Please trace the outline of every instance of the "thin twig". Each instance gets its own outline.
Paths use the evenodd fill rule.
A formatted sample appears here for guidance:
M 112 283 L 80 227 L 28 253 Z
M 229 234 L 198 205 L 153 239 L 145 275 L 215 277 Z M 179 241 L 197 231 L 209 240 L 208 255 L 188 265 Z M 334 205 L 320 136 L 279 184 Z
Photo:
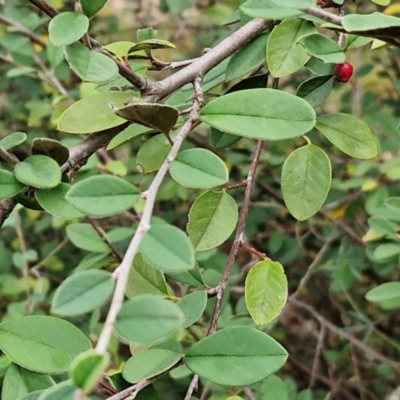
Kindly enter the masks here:
M 314 385 L 316 378 L 316 374 L 318 370 L 319 360 L 323 349 L 323 345 L 326 333 L 326 327 L 323 325 L 321 325 L 316 349 L 314 355 L 314 359 L 311 372 L 310 380 L 308 388 L 311 389 Z
M 131 400 L 135 399 L 138 393 L 146 387 L 150 385 L 155 379 L 156 378 L 151 378 L 153 379 L 147 379 L 140 382 L 135 385 L 120 392 L 112 396 L 107 398 L 107 400 L 123 400 L 127 398 Z
M 59 252 L 59 251 L 65 247 L 69 240 L 67 236 L 66 238 L 62 239 L 64 240 L 58 244 L 54 249 L 49 252 L 50 253 L 39 262 L 31 268 L 30 269 L 30 273 L 33 274 L 38 274 L 39 269 L 43 266 L 44 266 L 47 261 L 53 256 Z
M 199 376 L 196 374 L 195 374 L 192 379 L 189 386 L 185 396 L 184 400 L 190 400 L 194 392 L 198 390 L 198 386 Z
M 342 17 L 339 16 L 323 10 L 319 8 L 315 7 L 310 7 L 304 10 L 304 12 L 308 14 L 322 19 L 326 21 L 337 25 L 341 25 L 342 23 Z
M 113 333 L 118 314 L 123 304 L 126 285 L 133 260 L 137 253 L 141 242 L 145 234 L 150 228 L 150 222 L 158 190 L 165 176 L 169 169 L 170 164 L 176 157 L 185 138 L 197 123 L 200 106 L 199 98 L 195 96 L 194 106 L 189 118 L 182 127 L 175 139 L 169 154 L 157 173 L 152 183 L 146 193 L 146 202 L 142 216 L 138 227 L 130 243 L 121 263 L 114 273 L 117 278 L 116 286 L 108 314 L 96 348 L 100 352 L 106 352 L 109 343 Z M 195 91 L 200 85 L 200 80 L 198 77 L 195 82 Z
M 243 187 L 246 187 L 248 183 L 247 184 L 247 180 L 244 180 L 244 181 L 231 185 L 228 186 L 224 188 L 224 191 L 234 190 L 235 189 Z
M 267 258 L 268 258 L 266 254 L 261 252 L 260 252 L 244 242 L 243 241 L 240 245 L 240 247 L 252 254 L 261 259 L 264 260 Z

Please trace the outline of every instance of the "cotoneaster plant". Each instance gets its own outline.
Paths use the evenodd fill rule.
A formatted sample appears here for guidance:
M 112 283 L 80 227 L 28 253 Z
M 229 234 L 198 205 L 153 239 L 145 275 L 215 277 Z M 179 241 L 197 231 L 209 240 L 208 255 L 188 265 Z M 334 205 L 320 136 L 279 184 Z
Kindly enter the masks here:
M 345 63 L 338 64 L 335 66 L 334 71 L 334 77 L 335 81 L 343 83 L 347 83 L 349 81 L 353 74 L 353 65 L 347 62 L 343 62 Z

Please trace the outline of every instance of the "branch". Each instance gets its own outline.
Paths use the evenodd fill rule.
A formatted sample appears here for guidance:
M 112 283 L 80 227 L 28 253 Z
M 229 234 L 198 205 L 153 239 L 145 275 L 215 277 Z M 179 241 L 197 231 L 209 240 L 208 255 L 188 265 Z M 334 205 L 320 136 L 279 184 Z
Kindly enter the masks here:
M 332 13 L 328 12 L 316 7 L 310 7 L 304 10 L 304 12 L 308 14 L 322 19 L 330 23 L 332 23 L 336 25 L 342 25 L 342 17 Z
M 146 197 L 146 204 L 140 222 L 121 263 L 114 273 L 117 279 L 116 286 L 110 308 L 96 348 L 100 352 L 106 352 L 115 327 L 117 316 L 123 304 L 125 290 L 129 274 L 134 258 L 138 252 L 140 244 L 145 234 L 150 228 L 150 223 L 157 193 L 160 186 L 165 176 L 169 169 L 170 163 L 175 159 L 184 140 L 189 133 L 198 123 L 198 115 L 200 110 L 201 100 L 200 96 L 195 96 L 194 106 L 189 118 L 182 127 L 176 138 L 169 154 L 157 173 L 148 190 L 144 194 Z M 200 80 L 195 80 L 195 92 L 200 84 Z
M 154 378 L 150 379 L 147 379 L 140 382 L 135 385 L 120 392 L 112 396 L 107 398 L 107 400 L 122 400 L 127 399 L 131 400 L 135 399 L 137 394 L 143 389 L 149 385 L 154 381 Z

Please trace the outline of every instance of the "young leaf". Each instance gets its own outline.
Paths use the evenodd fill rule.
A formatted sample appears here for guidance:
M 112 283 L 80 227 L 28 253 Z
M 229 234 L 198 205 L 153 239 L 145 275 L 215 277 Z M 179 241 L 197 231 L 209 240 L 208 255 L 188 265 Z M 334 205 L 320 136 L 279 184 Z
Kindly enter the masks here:
M 90 340 L 76 327 L 67 321 L 53 317 L 36 315 L 34 316 L 25 316 L 5 321 L 0 324 L 0 347 L 3 352 L 17 364 L 33 371 L 45 373 L 51 373 L 55 374 L 67 371 L 73 359 L 82 352 L 91 348 Z
M 142 295 L 125 302 L 118 316 L 116 328 L 118 334 L 125 340 L 140 343 L 153 343 L 172 334 L 183 326 L 184 318 L 183 313 L 177 305 L 170 301 L 156 295 Z
M 102 175 L 100 176 L 93 176 L 79 182 L 71 187 L 66 196 L 66 200 L 72 204 L 77 209 L 86 215 L 97 217 L 104 217 L 117 214 L 133 206 L 140 199 L 140 194 L 137 188 L 127 181 L 119 177 L 108 175 Z
M 23 161 L 16 164 L 14 170 L 15 176 L 17 180 L 26 185 L 41 189 L 48 189 L 56 187 L 61 181 L 61 170 L 57 162 L 52 158 L 42 155 L 34 155 L 28 157 Z
M 229 238 L 235 227 L 238 219 L 238 211 L 236 202 L 227 192 L 217 192 L 207 191 L 198 197 L 191 207 L 189 214 L 189 221 L 187 227 L 187 231 L 196 251 L 206 251 L 217 247 Z
M 158 349 L 154 348 L 139 353 L 129 358 L 123 368 L 122 375 L 127 382 L 136 383 L 145 379 L 147 379 L 159 374 L 169 369 L 181 359 L 182 355 L 166 349 Z
M 268 39 L 266 54 L 268 66 L 273 76 L 277 78 L 289 75 L 295 72 L 303 66 L 308 60 L 310 58 L 305 51 L 303 47 L 297 44 L 297 40 L 303 36 L 317 31 L 313 24 L 302 19 L 298 18 L 299 19 L 289 19 L 282 21 L 280 25 L 276 26 L 271 33 Z
M 211 101 L 201 110 L 200 119 L 204 122 L 222 131 L 245 137 L 266 140 L 282 140 L 297 137 L 309 131 L 314 127 L 316 118 L 314 109 L 304 100 L 285 92 L 272 89 L 252 89 L 231 93 Z
M 306 145 L 292 152 L 286 160 L 283 166 L 282 173 L 282 192 L 285 203 L 290 213 L 297 219 L 301 221 L 308 219 L 318 211 L 323 204 L 329 191 L 331 183 L 331 166 L 330 161 L 325 152 L 318 147 L 313 145 Z
M 0 169 L 0 200 L 6 199 L 13 196 L 21 191 L 25 186 L 18 181 L 12 173 L 5 170 Z
M 106 4 L 107 0 L 80 0 L 80 1 L 84 14 L 89 18 L 93 17 L 102 7 Z
M 375 157 L 377 154 L 378 149 L 376 140 L 367 124 L 363 121 L 352 115 L 340 113 L 338 114 L 329 114 L 318 116 L 316 127 L 328 140 L 345 153 L 353 157 L 361 159 L 369 159 Z
M 85 314 L 101 306 L 113 293 L 115 282 L 110 273 L 100 270 L 91 270 L 77 273 L 76 273 L 67 278 L 56 290 L 51 303 L 51 312 L 60 316 L 67 317 Z
M 281 345 L 268 335 L 256 329 L 244 326 L 233 326 L 219 331 L 201 340 L 188 351 L 184 360 L 188 368 L 203 378 L 220 385 L 233 386 L 247 386 L 260 381 L 264 379 L 282 367 L 288 356 L 287 352 Z
M 245 287 L 245 293 L 246 305 L 252 318 L 256 324 L 260 326 L 266 324 L 275 318 L 282 310 L 286 302 L 288 294 L 288 282 L 282 266 L 279 262 L 274 262 L 270 260 L 265 260 L 257 263 L 251 268 L 246 278 Z
M 88 18 L 84 14 L 72 12 L 63 12 L 53 17 L 49 24 L 49 37 L 52 44 L 56 47 L 69 45 L 73 43 L 78 41 L 87 31 L 89 26 L 89 22 Z
M 178 228 L 174 226 L 166 224 L 155 225 L 147 232 L 142 241 L 140 248 L 141 255 L 145 261 L 152 266 L 167 272 L 179 272 L 193 268 L 195 264 L 195 260 L 193 247 L 190 241 L 184 232 Z
M 208 189 L 225 184 L 228 180 L 228 170 L 224 162 L 217 156 L 209 150 L 197 148 L 182 151 L 170 165 L 170 172 L 173 179 L 185 187 L 194 188 L 199 188 Z

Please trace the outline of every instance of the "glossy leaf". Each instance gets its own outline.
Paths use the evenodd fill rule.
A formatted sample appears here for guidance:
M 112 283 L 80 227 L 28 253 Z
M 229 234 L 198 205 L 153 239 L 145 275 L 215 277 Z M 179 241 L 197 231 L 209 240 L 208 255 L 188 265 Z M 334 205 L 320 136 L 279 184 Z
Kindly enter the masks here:
M 87 215 L 95 217 L 104 217 L 117 214 L 122 212 L 133 206 L 140 198 L 140 194 L 137 188 L 127 181 L 119 177 L 108 175 L 103 175 L 99 176 L 93 176 L 79 182 L 70 189 L 66 196 L 66 200 L 70 203 L 77 209 Z
M 63 145 L 58 141 L 53 139 L 45 138 L 35 138 L 32 142 L 31 151 L 32 155 L 38 154 L 45 155 L 54 159 L 61 166 L 68 161 L 69 155 L 69 151 L 67 147 Z
M 308 219 L 318 211 L 323 204 L 329 191 L 331 183 L 331 166 L 330 161 L 325 152 L 318 147 L 313 145 L 306 145 L 292 152 L 286 160 L 283 166 L 282 173 L 282 192 L 285 203 L 290 213 L 297 219 L 301 221 Z
M 315 111 L 307 102 L 291 94 L 271 89 L 252 89 L 231 93 L 211 101 L 201 110 L 200 119 L 204 122 L 222 131 L 242 136 L 265 140 L 282 140 L 297 137 L 311 130 L 315 124 Z
M 107 244 L 102 241 L 93 227 L 90 224 L 79 223 L 68 225 L 66 229 L 67 235 L 70 240 L 76 247 L 93 252 L 100 253 L 110 253 L 111 250 Z
M 197 148 L 198 149 L 190 149 L 182 151 L 170 165 L 170 173 L 173 179 L 185 187 L 206 189 L 211 188 L 225 184 L 228 180 L 228 170 L 224 162 L 216 155 L 209 150 Z
M 8 150 L 21 144 L 25 142 L 27 138 L 27 137 L 26 133 L 22 132 L 14 132 L 9 134 L 3 138 L 0 139 L 0 146 L 1 146 L 6 150 Z
M 238 218 L 238 211 L 236 202 L 227 192 L 217 192 L 207 191 L 198 197 L 191 207 L 189 214 L 189 221 L 187 227 L 187 231 L 196 251 L 206 251 L 217 247 L 227 240 L 235 228 Z
M 158 349 L 154 348 L 139 353 L 129 358 L 123 368 L 122 375 L 127 382 L 136 383 L 159 374 L 169 369 L 181 359 L 182 355 L 166 349 Z
M 331 91 L 333 84 L 333 79 L 332 75 L 325 75 L 311 78 L 301 83 L 297 89 L 296 94 L 297 96 L 302 98 L 308 102 L 312 107 L 316 107 L 324 102 L 328 97 Z
M 205 291 L 197 291 L 188 294 L 178 301 L 177 304 L 183 312 L 185 316 L 184 329 L 192 325 L 200 318 L 204 311 L 206 307 L 207 301 L 207 295 Z
M 22 190 L 25 186 L 18 181 L 12 173 L 5 170 L 0 169 L 0 200 L 6 199 L 13 196 Z
M 164 135 L 160 134 L 152 137 L 145 142 L 140 148 L 137 154 L 136 161 L 136 166 L 139 172 L 145 173 L 149 173 L 158 170 L 161 166 L 165 160 L 171 150 L 171 146 L 168 141 Z
M 316 127 L 328 140 L 345 153 L 353 157 L 361 159 L 369 159 L 375 157 L 378 151 L 376 140 L 367 124 L 363 121 L 352 115 L 339 113 L 340 114 L 329 114 L 318 116 Z
M 52 45 L 56 47 L 69 45 L 73 43 L 78 41 L 87 31 L 89 26 L 89 22 L 88 18 L 84 14 L 73 12 L 63 12 L 53 17 L 49 24 L 49 37 Z
M 116 331 L 124 340 L 139 343 L 153 343 L 161 339 L 169 336 L 182 327 L 184 322 L 184 314 L 176 304 L 159 296 L 153 295 L 142 295 L 125 302 L 117 318 Z
M 73 382 L 78 388 L 81 388 L 84 393 L 87 393 L 94 389 L 110 362 L 108 353 L 101 353 L 91 349 L 78 355 L 71 364 L 70 371 L 70 375 Z
M 64 320 L 48 316 L 40 316 L 36 315 L 16 318 L 6 321 L 0 324 L 0 349 L 17 364 L 33 371 L 45 373 L 59 373 L 67 371 L 73 359 L 82 352 L 91 348 L 91 344 L 88 338 L 76 327 L 70 323 Z
M 256 324 L 260 326 L 266 324 L 278 316 L 287 301 L 288 291 L 288 282 L 282 266 L 279 262 L 274 262 L 270 260 L 265 260 L 257 263 L 251 268 L 246 278 L 245 287 L 245 293 L 246 305 L 252 318 Z
M 167 272 L 179 272 L 193 268 L 195 263 L 194 252 L 193 247 L 189 239 L 183 231 L 174 226 L 166 224 L 154 225 L 145 235 L 140 246 L 140 251 L 143 258 L 147 263 L 154 267 Z
M 102 7 L 106 4 L 107 0 L 80 0 L 80 1 L 84 14 L 89 18 L 93 17 Z
M 57 216 L 67 219 L 76 219 L 85 215 L 76 209 L 73 205 L 68 202 L 65 197 L 72 186 L 66 183 L 61 183 L 56 187 L 51 189 L 41 190 L 36 190 L 35 195 L 36 199 L 41 206 L 45 210 L 51 214 Z
M 63 317 L 70 316 L 82 315 L 94 310 L 102 305 L 113 293 L 115 282 L 110 273 L 100 270 L 90 270 L 74 274 L 67 278 L 56 290 L 52 299 L 51 308 L 52 313 Z
M 184 360 L 188 368 L 203 378 L 220 385 L 235 386 L 247 386 L 262 380 L 282 367 L 288 356 L 286 350 L 277 342 L 266 334 L 256 329 L 244 326 L 235 326 L 223 329 L 201 340 L 188 351 Z
M 273 29 L 268 39 L 266 54 L 268 66 L 272 75 L 277 78 L 289 75 L 295 72 L 303 66 L 307 62 L 310 57 L 306 52 L 303 47 L 298 45 L 297 40 L 301 37 L 316 31 L 315 26 L 311 23 L 302 19 L 287 19 Z
M 109 57 L 103 54 L 89 50 L 84 44 L 77 42 L 64 48 L 64 52 L 66 60 L 73 71 L 84 81 L 97 82 L 102 82 L 110 80 L 118 74 L 118 68 L 116 63 Z
M 333 40 L 324 35 L 318 33 L 314 33 L 301 37 L 297 42 L 303 46 L 308 55 L 309 55 L 319 59 L 327 63 L 333 63 L 337 64 L 345 62 L 346 58 L 345 54 L 339 44 Z
M 91 133 L 111 128 L 123 124 L 125 120 L 117 116 L 109 106 L 110 101 L 120 106 L 131 99 L 132 95 L 128 93 L 118 92 L 106 92 L 81 99 L 68 108 L 61 116 L 59 120 L 57 129 L 63 132 L 77 134 Z
M 61 170 L 57 162 L 51 158 L 43 155 L 34 155 L 28 157 L 23 161 L 16 164 L 14 170 L 15 176 L 17 180 L 26 185 L 41 189 L 48 189 L 56 187 L 61 181 Z
M 127 286 L 125 292 L 126 296 L 129 298 L 143 294 L 156 294 L 163 295 L 168 293 L 168 290 L 164 275 L 159 269 L 154 268 L 145 262 L 140 254 L 137 254 L 133 262 L 129 275 Z

